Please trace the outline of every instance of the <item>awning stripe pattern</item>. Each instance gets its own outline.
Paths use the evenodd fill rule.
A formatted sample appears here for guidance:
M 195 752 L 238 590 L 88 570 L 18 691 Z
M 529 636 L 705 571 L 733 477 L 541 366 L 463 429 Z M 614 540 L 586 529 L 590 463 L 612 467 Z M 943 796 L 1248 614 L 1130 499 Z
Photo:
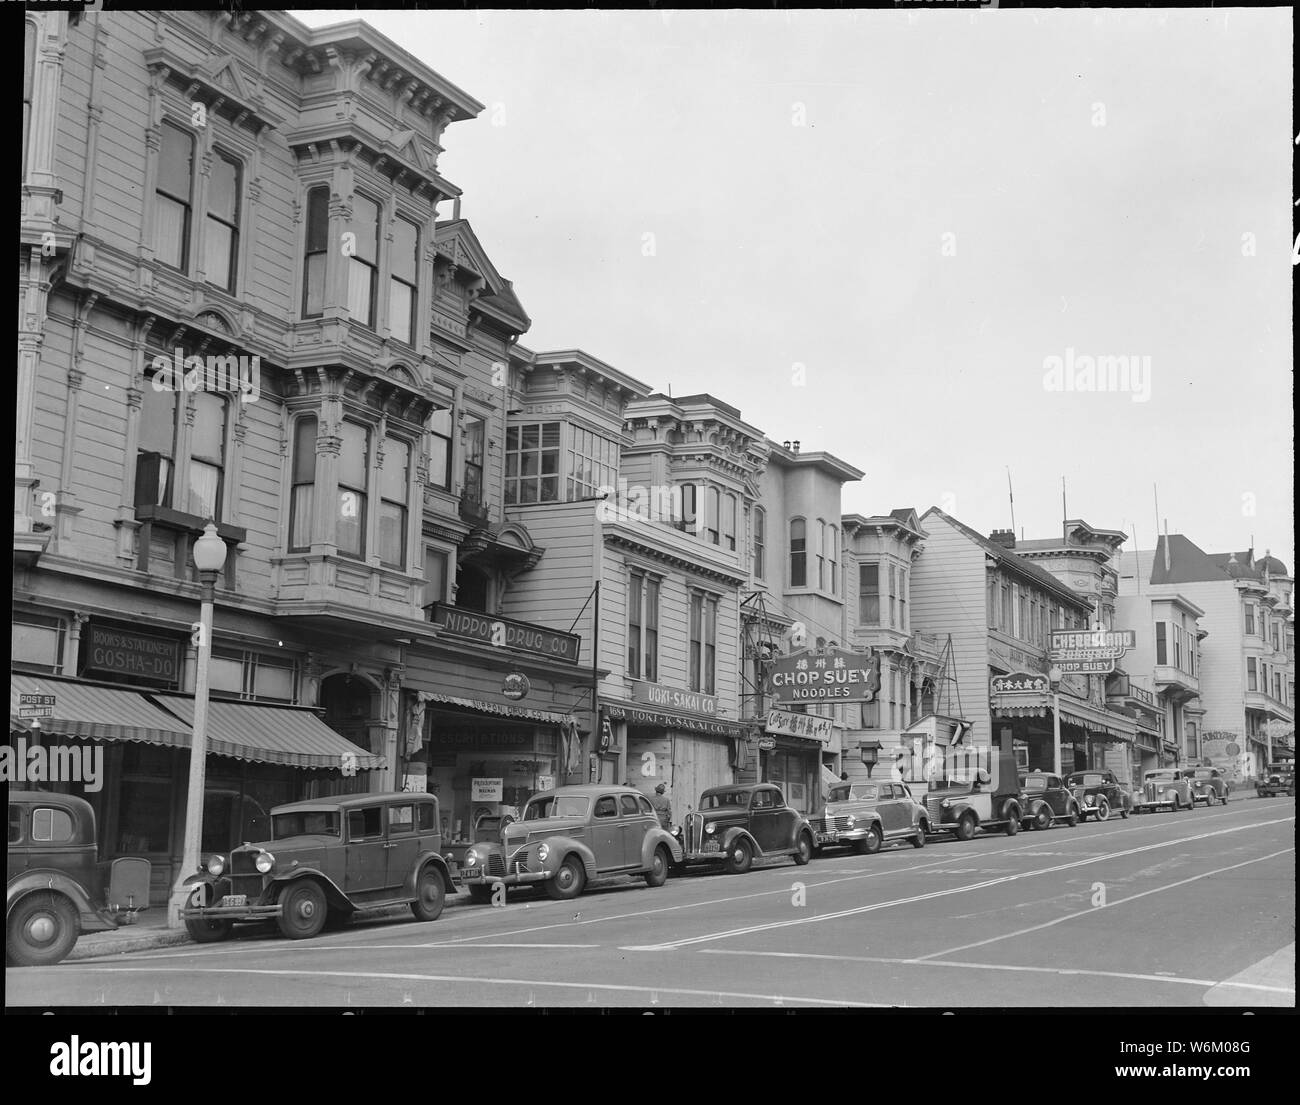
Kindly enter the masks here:
M 137 692 L 96 686 L 69 681 L 51 680 L 14 673 L 11 677 L 11 732 L 29 732 L 33 726 L 33 720 L 19 718 L 20 694 L 42 694 L 55 696 L 54 718 L 40 718 L 39 732 L 45 736 L 97 740 L 120 740 L 182 748 L 189 748 L 192 734 L 176 717 L 154 705 Z

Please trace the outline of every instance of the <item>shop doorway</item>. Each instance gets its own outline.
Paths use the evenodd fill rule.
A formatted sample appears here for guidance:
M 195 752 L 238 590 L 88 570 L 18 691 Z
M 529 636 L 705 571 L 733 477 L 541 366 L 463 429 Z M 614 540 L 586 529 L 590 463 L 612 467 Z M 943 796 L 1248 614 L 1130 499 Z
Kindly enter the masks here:
M 375 689 L 363 678 L 346 672 L 325 677 L 321 682 L 320 703 L 325 712 L 324 720 L 327 725 L 361 749 L 370 753 L 370 725 L 376 713 Z M 338 781 L 338 793 L 364 793 L 370 789 L 368 771 L 356 771 L 353 775 L 343 774 Z

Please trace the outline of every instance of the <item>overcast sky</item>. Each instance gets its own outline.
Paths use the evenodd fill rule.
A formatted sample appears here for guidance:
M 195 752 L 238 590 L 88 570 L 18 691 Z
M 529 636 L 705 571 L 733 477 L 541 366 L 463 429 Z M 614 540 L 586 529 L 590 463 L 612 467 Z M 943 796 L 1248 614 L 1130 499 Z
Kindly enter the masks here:
M 829 451 L 867 472 L 844 492 L 846 513 L 938 505 L 983 532 L 1010 525 L 1007 467 L 1014 483 L 1016 528 L 1032 539 L 1060 534 L 1062 475 L 1071 516 L 1154 543 L 1156 483 L 1161 516 L 1209 552 L 1268 547 L 1293 570 L 1291 319 L 1291 14 L 1288 9 L 1211 11 L 869 12 L 361 12 L 370 23 L 488 107 L 476 120 L 447 128 L 440 171 L 465 191 L 461 210 L 534 321 L 522 344 L 537 350 L 579 347 L 660 390 L 713 393 L 773 439 Z M 1127 373 L 1112 362 L 1117 390 L 1093 391 L 1086 358 L 1129 356 Z M 314 27 L 351 18 L 334 11 L 295 14 Z

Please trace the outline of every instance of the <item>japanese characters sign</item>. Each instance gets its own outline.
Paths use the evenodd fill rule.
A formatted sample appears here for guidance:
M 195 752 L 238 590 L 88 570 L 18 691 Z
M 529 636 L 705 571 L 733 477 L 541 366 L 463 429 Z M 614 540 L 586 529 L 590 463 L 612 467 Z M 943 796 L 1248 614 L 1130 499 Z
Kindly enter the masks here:
M 798 736 L 829 743 L 834 731 L 833 719 L 816 715 L 800 714 L 774 708 L 768 711 L 765 728 L 766 733 Z
M 1047 692 L 1050 688 L 1049 679 L 1044 675 L 1019 672 L 992 678 L 990 682 L 990 691 L 994 694 L 1030 694 Z

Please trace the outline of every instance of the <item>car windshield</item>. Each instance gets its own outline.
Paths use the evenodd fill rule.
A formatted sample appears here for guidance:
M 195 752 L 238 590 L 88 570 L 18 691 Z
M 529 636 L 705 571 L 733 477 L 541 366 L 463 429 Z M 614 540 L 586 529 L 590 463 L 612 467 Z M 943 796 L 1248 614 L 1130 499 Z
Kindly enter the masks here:
M 1022 789 L 1029 791 L 1045 790 L 1047 785 L 1046 777 L 1040 776 L 1029 776 L 1027 777 L 1022 777 L 1021 783 Z
M 340 836 L 341 819 L 338 811 L 325 811 L 309 810 L 276 814 L 271 817 L 272 840 L 278 840 L 303 835 L 317 835 Z
M 1165 781 L 1177 779 L 1179 777 L 1175 771 L 1153 771 L 1147 773 L 1144 778 L 1149 781 Z
M 1268 771 L 1273 774 L 1294 774 L 1294 764 L 1289 763 L 1275 763 L 1268 765 Z
M 701 798 L 701 809 L 740 808 L 747 808 L 749 799 L 749 790 L 725 790 L 724 791 L 706 792 Z
M 1068 781 L 1070 785 L 1088 787 L 1104 785 L 1105 780 L 1104 776 L 1098 773 L 1082 773 L 1069 776 Z
M 563 795 L 551 795 L 535 799 L 527 804 L 523 814 L 523 821 L 533 821 L 561 817 L 582 817 L 586 815 L 591 800 L 585 796 Z
M 877 790 L 875 785 L 863 784 L 843 784 L 831 788 L 828 797 L 829 802 L 844 802 L 852 800 L 872 800 L 877 798 Z

